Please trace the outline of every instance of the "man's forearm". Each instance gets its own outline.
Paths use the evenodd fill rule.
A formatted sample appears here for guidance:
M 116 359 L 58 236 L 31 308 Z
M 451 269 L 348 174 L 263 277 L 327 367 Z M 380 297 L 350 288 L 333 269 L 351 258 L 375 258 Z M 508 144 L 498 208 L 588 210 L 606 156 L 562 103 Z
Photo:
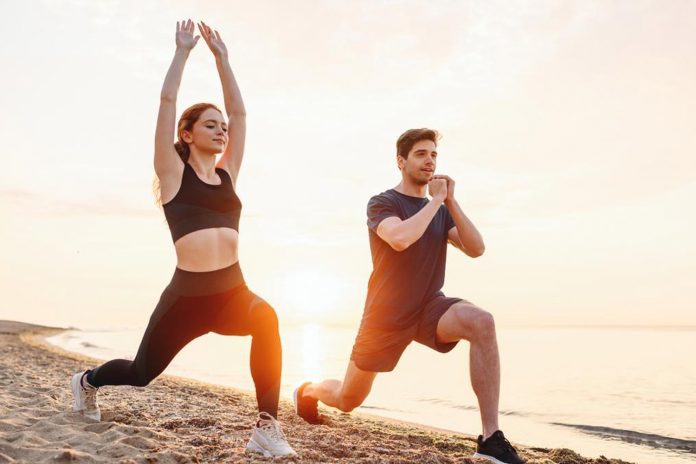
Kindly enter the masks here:
M 397 242 L 405 249 L 420 239 L 433 219 L 443 202 L 441 198 L 433 198 L 428 204 L 417 213 L 409 218 L 403 221 L 398 225 L 396 230 Z
M 468 255 L 474 257 L 480 256 L 485 251 L 485 246 L 481 235 L 474 225 L 463 212 L 456 199 L 444 202 L 448 209 L 457 229 L 459 240 L 464 252 Z

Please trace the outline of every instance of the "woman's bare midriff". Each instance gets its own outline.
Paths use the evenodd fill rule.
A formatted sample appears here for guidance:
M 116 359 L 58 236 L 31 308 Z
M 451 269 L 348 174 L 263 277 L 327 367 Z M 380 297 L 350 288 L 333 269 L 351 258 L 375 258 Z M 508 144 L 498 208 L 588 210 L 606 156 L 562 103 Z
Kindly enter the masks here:
M 194 272 L 206 272 L 224 268 L 230 266 L 238 261 L 238 232 L 230 228 L 211 228 L 192 232 L 182 237 L 175 242 L 175 246 L 177 258 L 177 267 L 184 270 Z

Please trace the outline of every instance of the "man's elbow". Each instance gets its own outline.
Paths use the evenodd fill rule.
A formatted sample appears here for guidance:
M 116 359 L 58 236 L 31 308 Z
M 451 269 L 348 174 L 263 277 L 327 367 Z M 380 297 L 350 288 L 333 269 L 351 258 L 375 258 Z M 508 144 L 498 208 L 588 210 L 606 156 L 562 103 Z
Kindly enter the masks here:
M 402 242 L 393 242 L 389 244 L 392 248 L 393 249 L 398 252 L 401 252 L 407 249 L 408 247 L 408 245 Z
M 484 254 L 485 250 L 485 245 L 482 244 L 472 249 L 466 249 L 464 250 L 467 255 L 473 258 L 475 258 L 479 257 Z
M 401 252 L 407 249 L 411 244 L 412 243 L 408 243 L 405 239 L 398 238 L 396 238 L 389 241 L 389 245 L 397 252 Z

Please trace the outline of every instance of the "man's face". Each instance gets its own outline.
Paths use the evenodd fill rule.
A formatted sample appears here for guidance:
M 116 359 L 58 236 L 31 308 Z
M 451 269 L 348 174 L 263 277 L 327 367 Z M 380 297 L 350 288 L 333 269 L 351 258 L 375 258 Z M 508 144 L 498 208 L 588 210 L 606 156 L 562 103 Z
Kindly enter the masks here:
M 397 155 L 397 159 L 402 175 L 418 185 L 427 185 L 434 174 L 436 166 L 437 151 L 435 142 L 428 140 L 420 140 L 413 145 L 406 159 Z

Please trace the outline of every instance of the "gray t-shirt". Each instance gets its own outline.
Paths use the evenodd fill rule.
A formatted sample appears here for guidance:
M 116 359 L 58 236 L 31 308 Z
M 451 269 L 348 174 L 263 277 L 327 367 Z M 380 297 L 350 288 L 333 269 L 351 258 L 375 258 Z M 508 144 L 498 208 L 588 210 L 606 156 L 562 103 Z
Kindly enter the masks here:
M 455 224 L 447 208 L 442 205 L 421 237 L 405 250 L 398 252 L 376 234 L 378 224 L 387 217 L 395 216 L 404 220 L 416 214 L 430 201 L 426 198 L 408 196 L 391 189 L 370 198 L 367 208 L 367 221 L 373 265 L 373 269 L 368 284 L 368 290 L 363 318 L 363 326 L 390 329 L 400 329 L 412 326 L 419 320 L 420 312 L 427 301 L 438 295 L 442 295 L 441 289 L 444 283 L 448 232 Z

